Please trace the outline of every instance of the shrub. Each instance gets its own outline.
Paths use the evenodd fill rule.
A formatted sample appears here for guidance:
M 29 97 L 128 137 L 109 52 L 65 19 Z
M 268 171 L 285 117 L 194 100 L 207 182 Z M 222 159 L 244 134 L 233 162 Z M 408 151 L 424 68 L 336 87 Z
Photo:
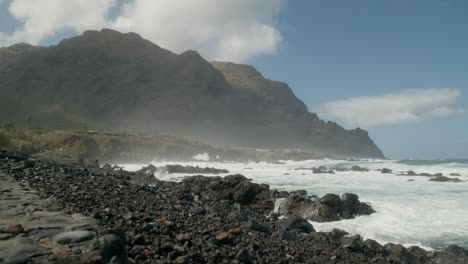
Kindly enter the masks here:
M 2 123 L 0 126 L 2 128 L 9 130 L 14 130 L 15 128 L 14 124 L 10 122 L 5 122 L 7 123 Z
M 0 132 L 0 148 L 6 148 L 10 146 L 11 144 L 11 140 L 9 136 L 5 133 L 4 132 Z

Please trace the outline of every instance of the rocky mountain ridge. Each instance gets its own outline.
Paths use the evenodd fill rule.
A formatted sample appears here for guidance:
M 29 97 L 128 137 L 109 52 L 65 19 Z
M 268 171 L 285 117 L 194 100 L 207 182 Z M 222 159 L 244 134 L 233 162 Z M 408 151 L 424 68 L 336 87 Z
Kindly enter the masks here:
M 384 158 L 383 154 L 370 138 L 366 131 L 360 129 L 346 130 L 334 122 L 325 122 L 319 119 L 316 114 L 308 112 L 306 105 L 297 98 L 287 84 L 266 79 L 252 66 L 218 62 L 209 63 L 193 50 L 177 55 L 150 42 L 133 33 L 124 34 L 108 29 L 97 31 L 86 31 L 83 35 L 63 40 L 57 46 L 41 47 L 19 44 L 0 49 L 0 120 L 10 121 L 16 124 L 26 124 L 25 117 L 31 114 L 33 126 L 54 129 L 79 129 L 83 128 L 123 130 L 129 131 L 167 133 L 189 137 L 216 145 L 260 148 L 301 149 L 339 157 L 366 158 Z

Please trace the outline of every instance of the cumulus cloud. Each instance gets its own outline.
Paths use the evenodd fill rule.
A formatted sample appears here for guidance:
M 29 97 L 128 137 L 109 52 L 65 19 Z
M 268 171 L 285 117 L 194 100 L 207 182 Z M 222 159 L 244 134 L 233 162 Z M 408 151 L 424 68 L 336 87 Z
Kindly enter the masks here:
M 13 0 L 9 7 L 9 11 L 16 19 L 22 23 L 22 28 L 10 35 L 4 34 L 0 34 L 0 45 L 5 46 L 20 42 L 24 42 L 32 44 L 36 44 L 64 29 L 71 29 L 80 32 L 92 28 L 101 28 L 108 24 L 107 19 L 108 12 L 115 3 L 115 0 L 91 0 L 93 1 L 80 0 Z
M 247 60 L 253 56 L 275 54 L 278 50 L 282 40 L 282 36 L 275 24 L 275 18 L 285 4 L 286 0 L 185 0 L 129 0 L 119 6 L 117 0 L 12 0 L 9 10 L 17 20 L 23 23 L 22 28 L 10 35 L 0 34 L 0 45 L 4 46 L 19 42 L 24 42 L 36 44 L 64 29 L 70 29 L 81 32 L 87 29 L 99 29 L 105 27 L 113 28 L 124 32 L 135 32 L 163 47 L 180 53 L 188 49 L 195 49 L 208 59 L 225 60 L 240 62 Z M 119 10 L 118 14 L 110 20 L 109 13 L 112 8 Z
M 370 96 L 356 97 L 344 100 L 331 102 L 319 106 L 316 110 L 323 117 L 329 119 L 338 119 L 344 122 L 346 126 L 355 127 L 368 128 L 386 125 L 410 123 L 436 118 L 441 118 L 453 115 L 465 113 L 466 110 L 456 106 L 462 94 L 460 90 L 456 89 L 427 89 L 423 90 L 406 90 L 399 93 L 391 94 L 387 94 L 380 96 Z

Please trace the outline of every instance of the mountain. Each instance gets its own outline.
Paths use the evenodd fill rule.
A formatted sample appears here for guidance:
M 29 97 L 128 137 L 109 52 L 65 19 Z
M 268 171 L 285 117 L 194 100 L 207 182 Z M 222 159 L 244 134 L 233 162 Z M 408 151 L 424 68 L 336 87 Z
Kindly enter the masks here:
M 261 148 L 297 148 L 342 157 L 361 157 L 383 158 L 383 154 L 370 138 L 366 131 L 360 129 L 346 130 L 337 124 L 320 120 L 316 114 L 308 112 L 306 105 L 297 98 L 287 84 L 266 79 L 252 66 L 221 62 L 207 62 L 196 51 L 187 51 L 179 55 L 164 49 L 142 38 L 134 33 L 123 34 L 109 29 L 98 31 L 86 31 L 83 35 L 63 40 L 57 46 L 43 47 L 20 44 L 0 49 L 0 120 L 11 121 L 18 125 L 25 124 L 25 117 L 31 114 L 34 127 L 57 129 L 88 128 L 168 133 L 191 137 L 216 145 Z

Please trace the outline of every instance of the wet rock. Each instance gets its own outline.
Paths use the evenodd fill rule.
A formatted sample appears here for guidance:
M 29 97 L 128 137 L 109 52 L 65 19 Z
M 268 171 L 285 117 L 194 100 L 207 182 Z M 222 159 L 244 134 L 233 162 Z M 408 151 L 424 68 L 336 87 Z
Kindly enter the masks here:
M 454 182 L 456 183 L 461 182 L 463 181 L 458 178 L 451 178 L 444 176 L 439 176 L 429 179 L 429 181 L 440 182 Z
M 247 248 L 243 248 L 239 250 L 236 255 L 236 259 L 244 263 L 251 263 L 252 261 L 252 257 L 249 252 Z
M 160 249 L 163 252 L 169 252 L 173 250 L 174 248 L 174 244 L 169 242 L 164 242 L 166 243 L 161 244 Z
M 344 236 L 349 234 L 349 233 L 345 231 L 340 229 L 334 228 L 330 234 L 330 237 L 334 240 L 341 240 Z
M 43 247 L 36 244 L 34 240 L 30 238 L 20 237 L 15 237 L 17 238 L 6 240 L 0 241 L 0 263 L 26 263 L 34 257 L 47 255 L 51 254 L 51 251 Z
M 414 256 L 410 253 L 408 252 L 406 248 L 401 245 L 397 244 L 389 243 L 384 246 L 388 253 L 391 260 L 406 263 L 415 263 L 418 261 L 416 256 Z
M 227 232 L 221 232 L 216 235 L 216 239 L 220 242 L 224 244 L 228 244 L 231 243 L 233 235 L 231 233 Z
M 284 219 L 283 219 L 281 223 L 284 228 L 288 231 L 295 231 L 299 233 L 306 233 L 308 234 L 315 231 L 313 227 L 308 221 L 301 217 L 297 215 L 291 215 Z
M 270 234 L 272 233 L 270 229 L 270 228 L 265 225 L 260 223 L 256 220 L 254 219 L 250 219 L 245 226 L 248 229 L 265 233 Z
M 387 168 L 383 168 L 380 170 L 382 174 L 391 174 L 392 172 L 393 171 Z
M 358 214 L 360 207 L 361 204 L 358 198 L 358 195 L 351 193 L 346 193 L 341 196 L 341 206 L 343 209 L 342 217 L 345 218 L 352 218 L 354 217 Z
M 182 242 L 186 241 L 190 241 L 192 238 L 192 234 L 190 233 L 186 233 L 182 234 L 178 234 L 176 238 L 178 242 L 179 241 L 183 241 Z
M 379 243 L 374 240 L 370 239 L 368 239 L 364 241 L 364 245 L 367 247 L 368 251 L 369 251 L 377 255 L 381 255 L 383 256 L 387 255 L 387 251 L 384 246 L 380 245 Z
M 371 206 L 371 205 L 367 203 L 361 202 L 358 210 L 357 215 L 370 215 L 376 212 Z
M 368 215 L 375 212 L 370 205 L 359 201 L 358 196 L 350 193 L 346 193 L 341 198 L 335 194 L 327 194 L 322 197 L 323 198 L 315 199 L 298 195 L 291 195 L 285 200 L 278 200 L 276 205 L 278 213 L 285 215 L 292 213 L 300 215 L 305 218 L 313 221 L 322 222 L 337 221 L 341 219 L 350 219 L 355 217 L 358 215 Z
M 229 173 L 229 171 L 225 169 L 218 169 L 211 167 L 207 167 L 203 168 L 198 166 L 192 166 L 172 165 L 166 165 L 166 169 L 168 173 L 176 173 L 197 174 L 222 174 Z
M 436 173 L 432 174 L 423 172 L 424 173 L 420 173 L 419 176 L 432 177 L 440 177 L 444 175 L 441 173 Z
M 370 170 L 368 169 L 363 167 L 357 166 L 351 166 L 353 167 L 349 168 L 349 171 L 365 172 L 367 172 Z
M 82 254 L 80 258 L 82 264 L 98 264 L 103 263 L 103 257 L 101 256 L 101 252 L 98 250 L 92 250 L 94 251 L 89 251 Z
M 112 234 L 108 234 L 101 236 L 98 240 L 102 247 L 102 249 L 100 250 L 104 263 L 108 263 L 113 259 L 117 263 L 125 264 L 128 263 L 128 259 L 126 245 L 124 241 L 119 236 Z
M 189 263 L 189 259 L 185 256 L 179 256 L 175 259 L 175 263 L 178 264 L 185 264 Z
M 307 191 L 305 190 L 295 190 L 297 191 L 292 191 L 290 194 L 300 195 L 305 196 L 307 196 Z
M 135 217 L 133 213 L 131 212 L 126 213 L 123 217 L 126 221 L 132 220 L 136 218 Z
M 137 173 L 141 173 L 145 174 L 152 175 L 158 170 L 158 168 L 151 164 L 150 165 L 142 167 L 141 169 L 137 171 Z
M 428 252 L 425 250 L 417 246 L 412 246 L 407 249 L 407 250 L 411 255 L 415 257 L 417 263 L 425 263 L 429 262 Z
M 447 247 L 444 251 L 452 255 L 457 256 L 467 256 L 468 254 L 468 250 L 462 247 L 456 245 L 452 245 L 448 247 Z
M 140 235 L 142 234 L 138 234 L 134 236 L 133 236 L 131 240 L 132 244 L 138 245 L 142 245 L 145 244 L 145 240 L 144 236 Z
M 14 224 L 6 227 L 2 230 L 0 230 L 1 231 L 5 233 L 16 235 L 17 235 L 24 232 L 24 229 L 22 225 L 18 224 Z
M 254 185 L 251 183 L 247 181 L 243 181 L 237 185 L 233 191 L 233 200 L 242 204 L 246 204 L 250 203 L 254 200 L 257 193 L 258 193 L 257 186 L 259 185 Z
M 4 234 L 0 233 L 0 241 L 2 240 L 6 240 L 11 238 L 14 236 L 11 234 Z
M 193 209 L 193 214 L 196 215 L 204 215 L 206 213 L 206 209 L 205 208 L 200 206 L 201 207 L 197 207 Z
M 346 236 L 341 239 L 341 245 L 343 248 L 347 248 L 355 252 L 360 252 L 363 250 L 364 242 L 363 244 L 361 237 L 358 235 L 354 235 L 356 236 Z
M 423 173 L 425 172 L 417 174 L 420 176 L 431 177 L 433 176 L 433 175 L 429 173 Z
M 468 256 L 458 256 L 450 254 L 446 252 L 433 252 L 431 257 L 431 261 L 432 263 L 443 264 L 457 264 L 464 263 L 462 264 L 468 263 Z
M 329 193 L 320 198 L 319 201 L 324 204 L 327 205 L 334 207 L 340 207 L 341 205 L 341 201 L 339 196 L 338 195 Z
M 320 167 L 316 167 L 312 168 L 313 173 L 320 174 L 334 174 L 336 173 L 332 170 L 327 169 L 325 166 L 318 166 Z
M 181 183 L 184 193 L 192 193 L 209 200 L 227 200 L 240 203 L 240 204 L 245 205 L 265 202 L 264 205 L 273 207 L 273 205 L 266 202 L 267 201 L 271 201 L 269 186 L 265 184 L 259 184 L 253 183 L 245 177 L 241 175 L 229 175 L 223 178 L 217 177 L 208 178 L 201 176 L 197 176 L 185 178 Z
M 296 234 L 292 232 L 288 231 L 283 228 L 279 228 L 281 229 L 277 230 L 275 234 L 282 240 L 287 241 L 293 241 L 297 239 Z
M 56 235 L 53 240 L 57 243 L 62 244 L 70 244 L 83 242 L 91 239 L 95 237 L 93 232 L 81 230 L 82 231 L 73 231 L 63 232 Z

